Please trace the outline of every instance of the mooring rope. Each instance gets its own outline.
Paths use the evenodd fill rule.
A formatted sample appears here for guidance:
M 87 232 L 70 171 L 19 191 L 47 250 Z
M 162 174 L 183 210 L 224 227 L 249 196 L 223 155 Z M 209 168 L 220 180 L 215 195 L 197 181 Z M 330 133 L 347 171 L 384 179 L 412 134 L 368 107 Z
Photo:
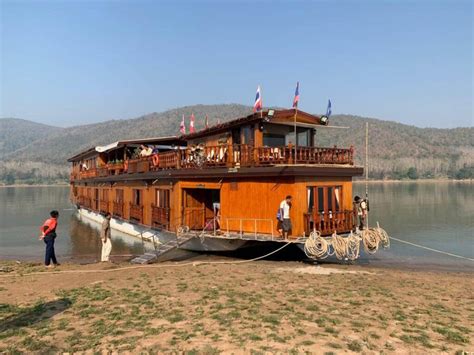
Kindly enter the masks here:
M 74 270 L 50 271 L 36 272 L 21 274 L 16 274 L 0 275 L 0 278 L 17 277 L 25 276 L 46 275 L 64 274 L 81 273 L 105 273 L 119 271 L 138 269 L 151 269 L 155 268 L 178 267 L 188 266 L 190 265 L 195 266 L 206 265 L 229 264 L 242 264 L 251 262 L 263 259 L 276 253 L 280 251 L 292 243 L 293 242 L 287 242 L 287 243 L 275 250 L 262 256 L 257 257 L 252 259 L 245 260 L 231 261 L 199 261 L 183 263 L 169 264 L 162 264 L 144 265 L 130 266 L 118 268 L 108 269 Z
M 474 259 L 472 258 L 467 257 L 439 250 L 428 247 L 403 240 L 393 237 L 389 237 L 392 239 L 399 242 L 414 246 L 420 248 L 428 250 L 434 252 L 447 255 L 450 256 L 467 260 L 472 261 L 474 261 Z

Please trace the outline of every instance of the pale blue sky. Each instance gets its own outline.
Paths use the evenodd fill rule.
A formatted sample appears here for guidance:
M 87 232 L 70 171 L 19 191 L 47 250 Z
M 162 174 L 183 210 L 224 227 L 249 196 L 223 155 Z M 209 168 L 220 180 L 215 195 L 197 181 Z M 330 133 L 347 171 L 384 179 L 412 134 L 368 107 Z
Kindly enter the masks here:
M 324 113 L 328 97 L 333 101 L 333 113 L 346 113 L 392 120 L 422 126 L 448 127 L 473 125 L 473 9 L 471 1 L 178 1 L 1 1 L 1 68 L 0 117 L 15 117 L 64 126 L 114 119 L 131 118 L 180 106 L 196 104 L 240 103 L 252 105 L 257 84 L 261 85 L 264 105 L 291 106 L 296 81 L 300 80 L 300 108 L 309 112 Z

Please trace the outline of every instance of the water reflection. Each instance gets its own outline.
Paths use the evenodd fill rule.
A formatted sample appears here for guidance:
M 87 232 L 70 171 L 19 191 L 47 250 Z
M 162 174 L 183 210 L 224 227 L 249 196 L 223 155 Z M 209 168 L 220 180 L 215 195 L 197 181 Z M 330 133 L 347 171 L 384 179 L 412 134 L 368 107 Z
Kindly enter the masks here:
M 474 259 L 474 183 L 436 182 L 428 183 L 402 183 L 370 184 L 369 188 L 370 208 L 370 222 L 373 226 L 377 220 L 394 237 Z M 41 260 L 44 252 L 44 243 L 38 241 L 39 227 L 52 209 L 58 209 L 60 213 L 56 250 L 59 257 L 71 256 L 98 259 L 100 251 L 98 225 L 77 216 L 69 201 L 69 187 L 30 187 L 28 188 L 0 188 L 0 256 L 4 257 Z M 357 262 L 361 264 L 413 267 L 440 267 L 461 270 L 473 270 L 474 263 L 412 247 L 393 241 L 391 249 L 369 257 L 365 256 Z M 112 254 L 139 254 L 142 250 L 141 242 L 135 238 L 119 233 L 114 232 L 112 236 L 113 244 Z M 365 184 L 354 184 L 354 194 L 365 195 Z

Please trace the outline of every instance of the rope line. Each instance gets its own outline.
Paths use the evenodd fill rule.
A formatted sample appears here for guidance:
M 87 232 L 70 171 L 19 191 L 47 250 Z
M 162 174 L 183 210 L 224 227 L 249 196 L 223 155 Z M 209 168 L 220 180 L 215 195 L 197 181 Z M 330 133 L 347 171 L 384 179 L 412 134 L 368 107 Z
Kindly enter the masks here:
M 389 237 L 392 239 L 399 242 L 414 246 L 420 248 L 425 249 L 430 251 L 439 253 L 454 257 L 463 259 L 471 261 L 474 261 L 474 259 L 472 258 L 466 257 L 459 255 L 443 251 L 442 251 L 428 247 L 403 240 L 393 237 Z
M 118 268 L 111 269 L 77 270 L 69 270 L 46 272 L 35 272 L 24 274 L 18 274 L 0 275 L 0 278 L 17 277 L 35 275 L 47 275 L 62 274 L 85 273 L 105 273 L 119 271 L 138 269 L 152 269 L 157 268 L 176 267 L 180 267 L 192 265 L 192 266 L 224 264 L 242 264 L 251 262 L 263 259 L 276 253 L 293 243 L 289 242 L 284 245 L 273 251 L 262 256 L 257 257 L 252 259 L 235 261 L 200 261 L 183 263 L 171 264 L 164 264 L 144 265 L 130 266 Z

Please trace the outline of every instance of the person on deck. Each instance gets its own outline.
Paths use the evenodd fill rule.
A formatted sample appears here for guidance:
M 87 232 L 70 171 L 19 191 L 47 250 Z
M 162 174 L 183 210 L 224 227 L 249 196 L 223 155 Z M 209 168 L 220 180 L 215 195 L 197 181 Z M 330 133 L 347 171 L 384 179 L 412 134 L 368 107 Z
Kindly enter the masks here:
M 279 213 L 281 223 L 278 227 L 281 236 L 286 239 L 288 236 L 289 232 L 292 228 L 292 226 L 290 216 L 290 212 L 292 196 L 288 195 L 280 204 L 279 208 L 280 210 L 280 215 Z
M 112 247 L 111 238 L 111 232 L 110 225 L 111 215 L 108 211 L 105 215 L 104 221 L 102 223 L 100 236 L 102 243 L 101 258 L 101 262 L 108 262 L 109 260 L 110 255 Z
M 59 266 L 55 254 L 54 246 L 56 235 L 57 220 L 59 216 L 59 212 L 55 210 L 50 212 L 50 218 L 45 221 L 41 228 L 41 235 L 39 239 L 44 241 L 46 245 L 45 256 L 45 265 L 47 268 L 51 268 L 55 266 Z M 50 265 L 52 261 L 53 265 Z
M 359 196 L 355 196 L 354 201 L 355 210 L 357 211 L 358 220 L 359 224 L 358 228 L 359 230 L 363 230 L 366 226 L 367 212 L 367 203 L 365 199 L 361 199 Z
M 141 145 L 140 147 L 141 149 L 140 153 L 140 157 L 147 157 L 152 155 L 153 151 L 153 149 L 145 145 Z

